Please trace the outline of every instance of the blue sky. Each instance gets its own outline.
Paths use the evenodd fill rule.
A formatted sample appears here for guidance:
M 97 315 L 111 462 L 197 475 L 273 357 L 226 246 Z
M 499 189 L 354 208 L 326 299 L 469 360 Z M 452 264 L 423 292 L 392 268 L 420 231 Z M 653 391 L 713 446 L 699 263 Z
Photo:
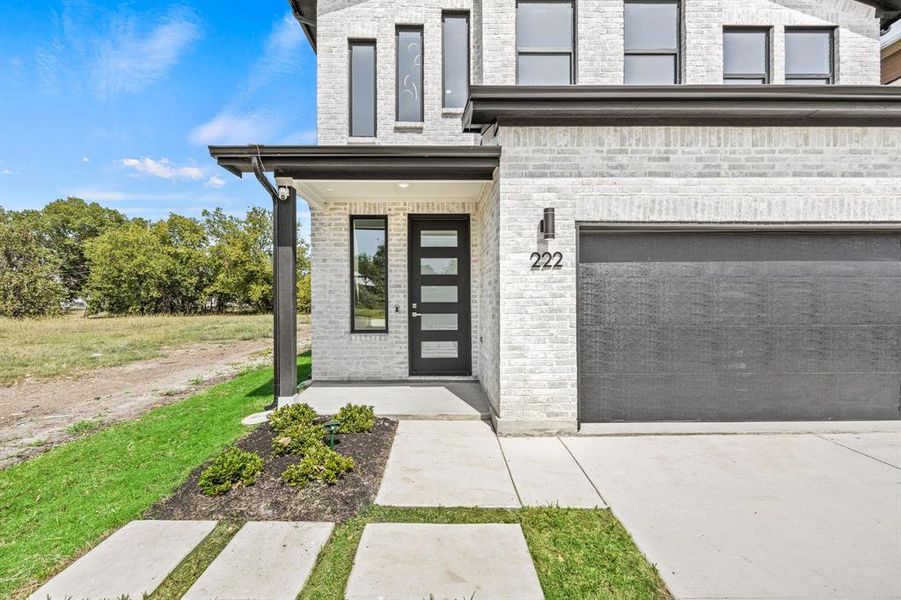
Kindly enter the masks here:
M 241 180 L 216 166 L 206 148 L 208 144 L 315 144 L 315 56 L 285 0 L 225 1 L 209 0 L 187 3 L 147 0 L 141 2 L 43 1 L 0 0 L 0 206 L 9 209 L 38 208 L 55 199 L 71 195 L 112 207 L 134 217 L 163 218 L 172 212 L 193 216 L 218 206 L 237 215 L 254 205 L 268 206 L 269 200 L 252 176 Z M 306 235 L 309 218 L 306 212 L 300 217 Z

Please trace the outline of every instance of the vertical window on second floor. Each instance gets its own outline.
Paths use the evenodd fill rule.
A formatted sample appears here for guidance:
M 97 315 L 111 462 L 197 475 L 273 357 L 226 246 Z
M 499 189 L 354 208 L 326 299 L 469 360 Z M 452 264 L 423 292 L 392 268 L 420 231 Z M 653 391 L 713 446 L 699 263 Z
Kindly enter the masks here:
M 785 72 L 786 84 L 799 85 L 827 85 L 834 82 L 833 35 L 833 30 L 829 29 L 794 28 L 786 28 L 785 35 Z
M 574 83 L 573 21 L 574 11 L 572 0 L 519 0 L 517 4 L 516 23 L 517 83 L 525 85 L 565 85 Z
M 625 34 L 624 83 L 633 85 L 674 84 L 679 82 L 679 31 L 680 25 L 678 0 L 625 0 Z
M 351 41 L 349 45 L 350 57 L 350 135 L 357 137 L 374 137 L 376 133 L 376 46 L 374 41 Z
M 723 49 L 724 61 L 723 72 L 725 85 L 735 85 L 767 84 L 770 80 L 769 71 L 769 29 L 725 28 L 723 34 Z
M 463 108 L 468 100 L 469 92 L 469 19 L 468 13 L 446 12 L 442 14 L 442 72 L 443 108 Z
M 396 33 L 396 120 L 403 122 L 423 122 L 423 27 L 402 26 L 397 28 Z

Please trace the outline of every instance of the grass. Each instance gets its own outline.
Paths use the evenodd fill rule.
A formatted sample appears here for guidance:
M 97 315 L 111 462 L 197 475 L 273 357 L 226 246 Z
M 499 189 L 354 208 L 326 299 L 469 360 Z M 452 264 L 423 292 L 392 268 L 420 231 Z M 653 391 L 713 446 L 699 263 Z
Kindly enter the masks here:
M 181 598 L 237 533 L 243 524 L 234 522 L 220 522 L 214 529 L 179 565 L 148 598 L 148 600 L 177 600 Z
M 4 358 L 0 363 L 0 385 L 9 385 L 27 379 L 41 379 L 76 376 L 94 368 L 114 366 L 161 356 L 164 349 L 199 343 L 227 342 L 271 337 L 272 319 L 271 315 L 147 316 L 99 318 L 82 318 L 78 312 L 61 317 L 35 320 L 19 320 L 0 318 L 0 345 L 3 349 Z M 308 317 L 298 314 L 298 320 L 303 323 Z
M 0 472 L 0 597 L 4 598 L 19 590 L 18 596 L 58 570 L 74 556 L 99 542 L 103 537 L 129 521 L 140 517 L 155 502 L 168 495 L 187 478 L 190 471 L 246 432 L 239 419 L 261 409 L 271 400 L 272 369 L 256 369 L 178 403 L 151 411 L 136 421 L 115 425 L 56 448 L 43 455 Z M 308 352 L 298 359 L 298 380 L 309 378 L 311 358 Z
M 548 600 L 591 599 L 667 599 L 671 598 L 656 570 L 641 554 L 626 531 L 609 510 L 593 510 L 549 508 L 498 509 L 460 508 L 407 508 L 372 506 L 362 514 L 337 526 L 329 542 L 322 552 L 308 583 L 299 598 L 303 600 L 338 600 L 342 598 L 353 560 L 363 529 L 367 523 L 519 523 L 523 529 L 544 594 Z
M 75 436 L 80 436 L 95 431 L 103 426 L 104 422 L 99 416 L 92 419 L 82 420 L 77 422 L 67 427 L 65 431 L 68 435 Z

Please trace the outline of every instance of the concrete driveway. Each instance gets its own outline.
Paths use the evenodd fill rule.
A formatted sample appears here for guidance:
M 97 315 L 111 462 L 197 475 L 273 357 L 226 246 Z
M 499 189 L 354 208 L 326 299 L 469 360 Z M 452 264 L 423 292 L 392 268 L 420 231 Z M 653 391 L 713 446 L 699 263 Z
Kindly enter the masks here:
M 651 562 L 656 564 L 672 593 L 679 598 L 901 598 L 901 432 L 829 435 L 719 435 L 608 437 L 569 437 L 562 440 Z

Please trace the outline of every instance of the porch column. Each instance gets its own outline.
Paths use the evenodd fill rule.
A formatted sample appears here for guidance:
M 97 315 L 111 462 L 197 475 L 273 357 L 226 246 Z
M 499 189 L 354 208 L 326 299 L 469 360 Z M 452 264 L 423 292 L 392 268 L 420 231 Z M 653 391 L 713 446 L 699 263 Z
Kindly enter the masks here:
M 293 186 L 288 186 L 289 193 L 287 200 L 279 200 L 276 195 L 273 199 L 273 270 L 274 380 L 274 394 L 276 402 L 280 405 L 294 396 L 297 388 L 297 377 L 296 370 L 297 354 L 296 333 L 297 329 L 296 314 L 296 191 Z

